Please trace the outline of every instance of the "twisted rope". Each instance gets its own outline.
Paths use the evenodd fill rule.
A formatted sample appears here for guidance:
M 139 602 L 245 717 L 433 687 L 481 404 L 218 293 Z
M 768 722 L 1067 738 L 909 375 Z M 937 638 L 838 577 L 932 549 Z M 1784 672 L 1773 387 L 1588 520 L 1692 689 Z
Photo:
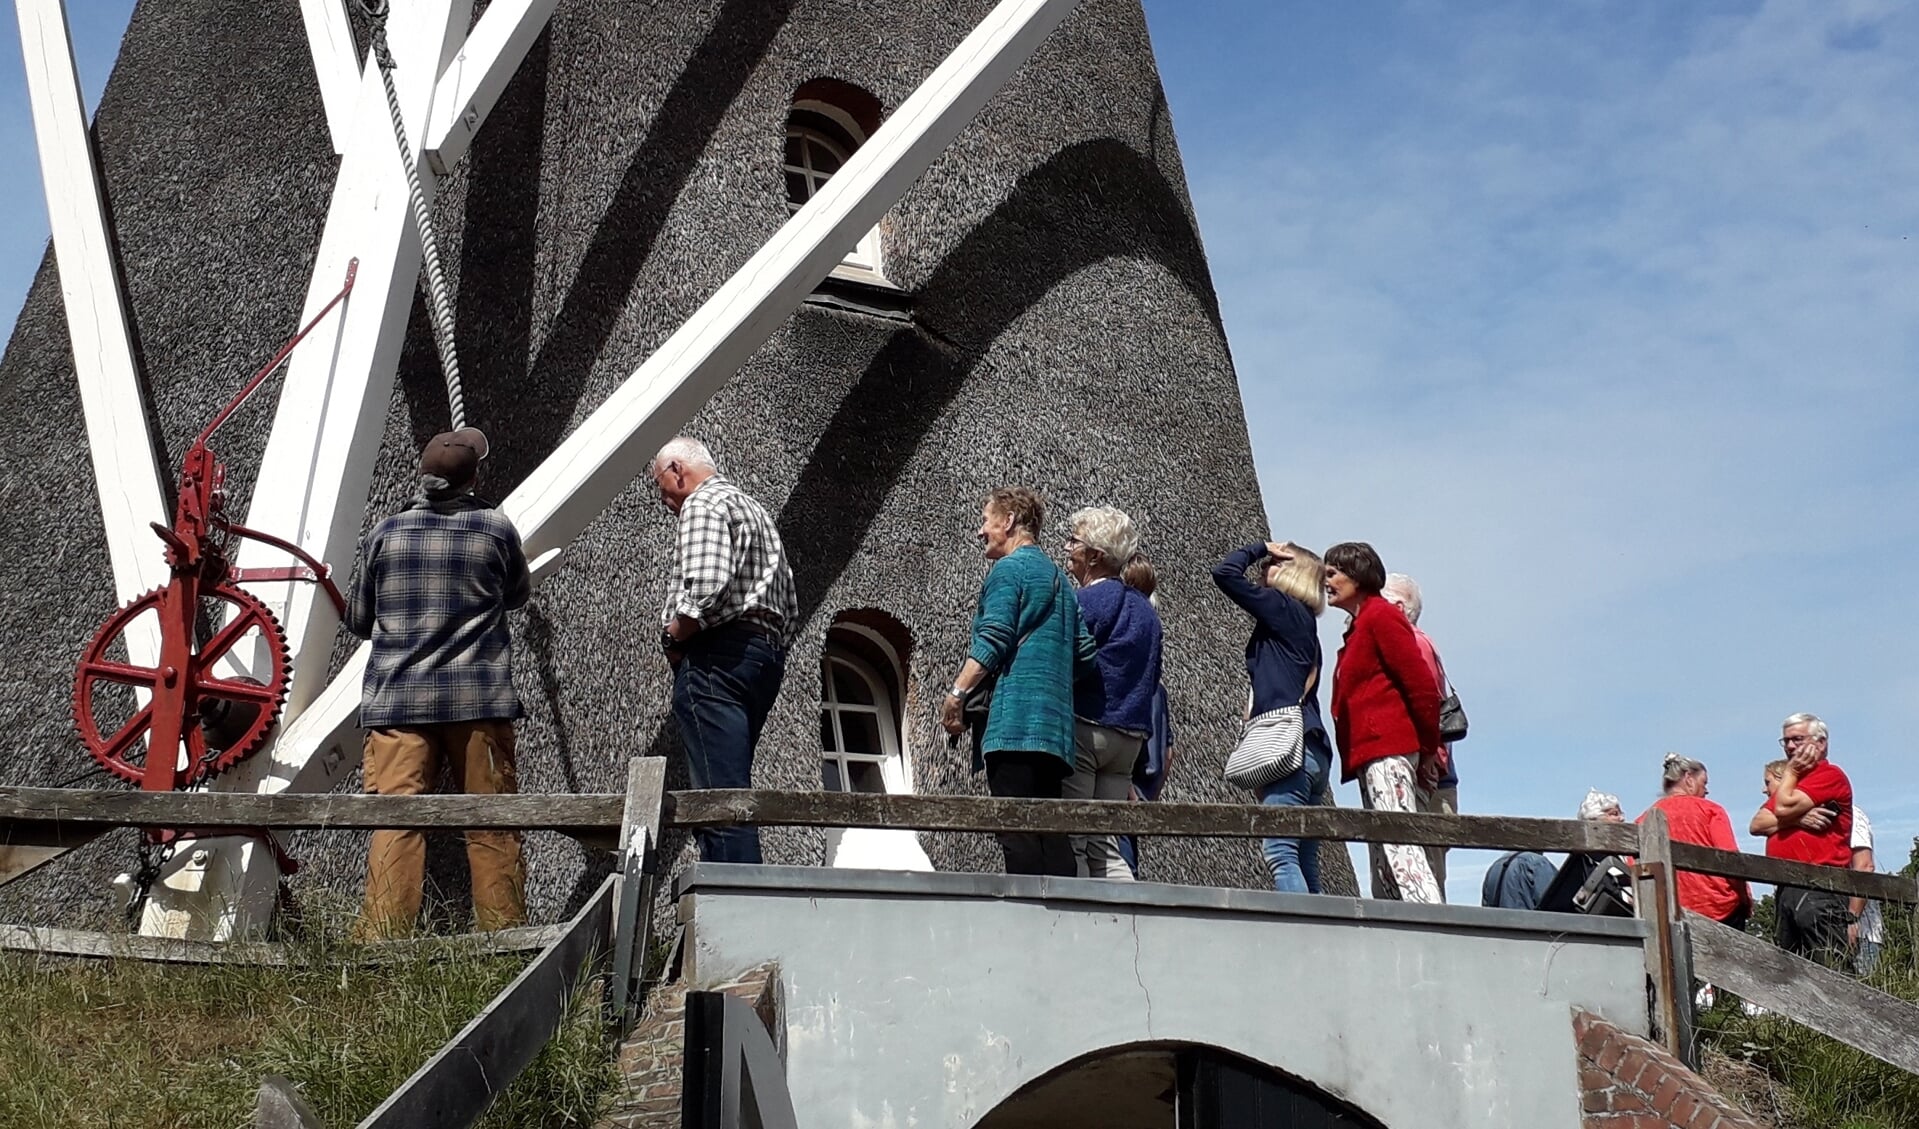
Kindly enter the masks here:
M 408 190 L 411 207 L 421 240 L 430 318 L 447 391 L 452 430 L 465 427 L 464 397 L 456 353 L 452 299 L 441 262 L 436 233 L 404 126 L 398 93 L 392 74 L 395 64 L 386 37 L 386 19 L 389 8 L 388 0 L 359 0 L 359 7 L 370 23 L 372 52 L 380 73 Z

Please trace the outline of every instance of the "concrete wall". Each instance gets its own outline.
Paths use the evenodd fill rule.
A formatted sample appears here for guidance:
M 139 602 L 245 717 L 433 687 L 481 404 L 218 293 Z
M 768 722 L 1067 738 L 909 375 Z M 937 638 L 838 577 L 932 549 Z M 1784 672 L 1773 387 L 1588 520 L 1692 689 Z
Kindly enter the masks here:
M 1181 1041 L 1220 1047 L 1262 1061 L 1356 1105 L 1393 1129 L 1579 1129 L 1581 1100 L 1571 1010 L 1581 1008 L 1633 1032 L 1647 1030 L 1640 923 L 1458 907 L 1425 907 L 1343 898 L 1064 879 L 700 865 L 681 880 L 681 895 L 691 895 L 693 976 L 702 983 L 776 960 L 785 986 L 789 1084 L 802 1127 L 966 1127 L 1022 1087 L 1060 1064 L 1102 1049 L 1146 1041 Z

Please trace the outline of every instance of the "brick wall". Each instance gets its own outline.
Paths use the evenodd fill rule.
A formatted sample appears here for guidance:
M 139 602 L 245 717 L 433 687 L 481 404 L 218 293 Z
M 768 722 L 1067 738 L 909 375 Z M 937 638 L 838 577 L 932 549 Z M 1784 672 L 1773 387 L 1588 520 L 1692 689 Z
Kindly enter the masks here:
M 772 1034 L 776 1047 L 784 1047 L 783 1020 L 779 1013 L 778 966 L 767 963 L 729 981 L 707 987 L 680 982 L 657 986 L 648 997 L 643 1015 L 617 1052 L 621 1084 L 595 1129 L 680 1129 L 685 997 L 690 989 L 721 991 L 749 1002 Z
M 1576 1010 L 1573 1019 L 1580 1060 L 1584 1129 L 1762 1129 L 1760 1124 L 1721 1095 L 1704 1079 L 1658 1045 L 1588 1013 Z

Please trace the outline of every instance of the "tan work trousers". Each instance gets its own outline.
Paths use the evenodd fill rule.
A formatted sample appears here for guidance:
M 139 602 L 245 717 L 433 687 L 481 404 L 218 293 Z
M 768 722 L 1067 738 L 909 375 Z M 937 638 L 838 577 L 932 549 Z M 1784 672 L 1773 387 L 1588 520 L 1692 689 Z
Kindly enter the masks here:
M 364 746 L 365 791 L 381 795 L 419 795 L 429 792 L 443 758 L 450 760 L 460 789 L 467 794 L 503 795 L 516 793 L 515 736 L 510 720 L 483 720 L 367 731 Z M 359 933 L 370 938 L 409 932 L 415 927 L 421 904 L 425 862 L 425 840 L 423 832 L 384 830 L 372 834 L 366 888 Z M 525 923 L 524 880 L 520 832 L 470 832 L 466 834 L 476 929 L 495 930 Z

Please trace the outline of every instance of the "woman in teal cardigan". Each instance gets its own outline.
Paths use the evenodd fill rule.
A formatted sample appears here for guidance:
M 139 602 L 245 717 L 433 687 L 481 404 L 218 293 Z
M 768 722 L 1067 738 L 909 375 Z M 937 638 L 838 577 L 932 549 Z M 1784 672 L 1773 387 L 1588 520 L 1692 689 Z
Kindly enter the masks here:
M 1043 505 L 1037 494 L 1023 487 L 995 489 L 985 502 L 978 534 L 991 565 L 978 599 L 967 660 L 942 706 L 942 725 L 955 737 L 967 728 L 962 707 L 967 693 L 994 674 L 990 714 L 975 742 L 974 769 L 987 771 L 989 791 L 996 796 L 1057 799 L 1074 766 L 1073 683 L 1093 669 L 1097 645 L 1080 620 L 1077 598 L 1063 572 L 1036 543 L 1043 521 Z M 1007 873 L 1073 876 L 1078 869 L 1067 836 L 1026 833 L 999 834 Z

